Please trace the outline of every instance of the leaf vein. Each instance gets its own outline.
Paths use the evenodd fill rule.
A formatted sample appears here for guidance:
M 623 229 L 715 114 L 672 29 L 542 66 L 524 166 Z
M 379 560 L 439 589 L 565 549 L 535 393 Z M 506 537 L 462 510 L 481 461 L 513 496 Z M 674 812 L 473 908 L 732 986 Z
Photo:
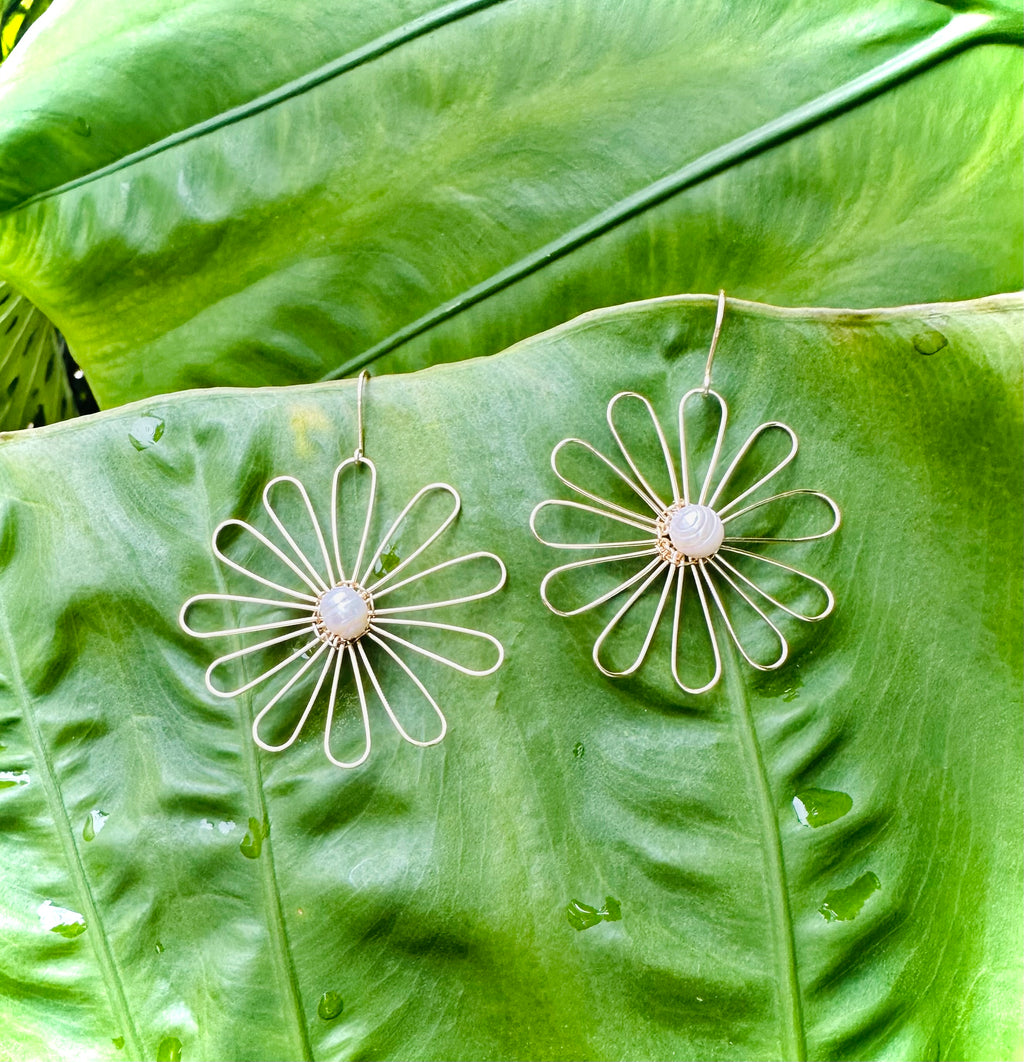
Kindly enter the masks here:
M 9 657 L 11 682 L 21 709 L 37 761 L 43 768 L 41 778 L 43 787 L 66 863 L 82 904 L 87 926 L 93 931 L 88 934 L 114 1013 L 124 1029 L 133 1057 L 142 1058 L 143 1053 L 140 1036 L 129 1007 L 124 987 L 106 934 L 95 898 L 75 838 L 75 832 L 57 782 L 56 772 L 34 712 L 34 701 L 26 686 L 6 611 L 0 608 L 0 631 Z
M 59 195 L 131 166 L 173 148 L 249 118 L 309 91 L 328 81 L 379 58 L 407 43 L 488 7 L 501 3 L 506 0 L 455 0 L 435 11 L 413 20 L 334 60 L 259 97 L 174 133 L 94 170 L 31 196 L 1 212 L 0 217 L 15 213 L 39 202 Z
M 439 305 L 320 378 L 323 382 L 347 376 L 448 320 L 678 194 L 780 144 L 876 96 L 890 86 L 924 70 L 969 44 L 986 40 L 991 17 L 974 12 L 957 15 L 931 36 L 860 76 L 813 99 L 707 153 L 669 175 L 624 198 L 498 272 Z

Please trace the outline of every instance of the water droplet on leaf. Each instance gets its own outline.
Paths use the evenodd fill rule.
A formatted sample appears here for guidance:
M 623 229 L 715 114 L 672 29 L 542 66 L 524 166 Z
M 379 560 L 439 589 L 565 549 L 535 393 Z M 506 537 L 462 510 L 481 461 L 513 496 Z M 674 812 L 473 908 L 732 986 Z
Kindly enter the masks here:
M 269 822 L 265 819 L 262 824 L 254 816 L 248 819 L 249 829 L 238 848 L 244 856 L 251 859 L 256 859 L 260 856 L 263 841 L 269 834 Z
M 155 950 L 157 954 L 162 954 L 165 949 L 163 944 L 159 940 L 155 942 Z
M 159 1044 L 156 1057 L 158 1062 L 181 1062 L 181 1051 L 182 1045 L 180 1040 L 175 1037 L 165 1037 Z
M 317 1008 L 318 1016 L 325 1021 L 329 1021 L 338 1017 L 343 1012 L 343 1001 L 341 995 L 335 991 L 326 991 L 320 998 Z
M 163 419 L 150 415 L 145 415 L 136 419 L 132 424 L 129 430 L 129 438 L 132 444 L 138 451 L 142 451 L 158 443 L 164 432 L 165 425 Z
M 400 558 L 396 546 L 392 546 L 387 550 L 382 552 L 373 573 L 374 579 L 379 579 L 396 568 L 400 562 Z
M 82 833 L 83 838 L 86 842 L 90 842 L 94 840 L 96 835 L 104 828 L 109 815 L 97 809 L 93 809 L 89 814 L 85 822 Z
M 851 920 L 858 915 L 868 898 L 881 887 L 878 877 L 872 872 L 867 872 L 846 888 L 829 891 L 823 903 L 818 910 L 827 921 Z
M 577 741 L 572 750 L 574 758 L 582 758 L 585 753 L 585 747 L 583 743 Z
M 913 336 L 912 342 L 916 350 L 922 355 L 933 355 L 948 345 L 948 339 L 940 332 L 933 329 L 928 329 Z
M 852 809 L 853 800 L 847 793 L 814 788 L 809 788 L 798 793 L 793 799 L 793 806 L 799 821 L 805 826 L 816 828 L 833 822 L 847 814 Z
M 77 912 L 54 905 L 52 901 L 47 900 L 37 908 L 37 914 L 44 929 L 62 936 L 68 939 L 74 939 L 86 931 L 87 926 L 83 915 Z
M 621 906 L 618 901 L 611 897 L 606 897 L 604 907 L 601 909 L 574 899 L 566 906 L 566 913 L 568 922 L 575 930 L 580 931 L 591 928 L 603 921 L 616 921 L 621 920 Z

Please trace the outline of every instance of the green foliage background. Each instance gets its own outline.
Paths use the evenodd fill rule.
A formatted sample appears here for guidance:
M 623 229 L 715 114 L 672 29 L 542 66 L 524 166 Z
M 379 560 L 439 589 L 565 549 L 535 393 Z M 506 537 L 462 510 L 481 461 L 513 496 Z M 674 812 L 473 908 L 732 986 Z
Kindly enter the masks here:
M 1021 297 L 1021 273 L 1021 16 L 1016 4 L 863 3 L 474 0 L 311 3 L 57 0 L 0 68 L 0 411 L 10 430 L 71 412 L 55 329 L 65 335 L 105 412 L 0 438 L 0 939 L 3 951 L 0 1058 L 1015 1058 L 1021 1053 Z M 759 677 L 728 653 L 724 685 L 700 699 L 682 695 L 668 673 L 664 630 L 635 680 L 606 681 L 589 661 L 599 619 L 557 620 L 542 609 L 536 585 L 559 559 L 528 535 L 530 508 L 560 491 L 547 460 L 557 440 L 574 433 L 611 453 L 604 404 L 621 388 L 648 394 L 668 428 L 680 395 L 701 380 L 718 287 L 731 296 L 714 375 L 733 412 L 729 448 L 766 418 L 792 424 L 803 446 L 784 486 L 826 489 L 844 509 L 840 534 L 793 555 L 836 590 L 836 615 L 801 637 L 783 671 Z M 225 517 L 258 518 L 261 485 L 276 474 L 299 474 L 325 516 L 332 468 L 354 446 L 354 384 L 328 380 L 370 366 L 366 446 L 381 468 L 380 527 L 427 481 L 453 482 L 465 503 L 444 555 L 493 548 L 510 566 L 503 594 L 465 607 L 459 621 L 499 635 L 509 659 L 492 679 L 429 673 L 453 729 L 441 747 L 415 750 L 377 718 L 370 764 L 345 773 L 324 762 L 318 716 L 289 753 L 259 754 L 248 735 L 260 695 L 215 701 L 201 679 L 217 648 L 182 635 L 175 618 L 185 597 L 219 586 L 209 535 Z M 793 809 L 825 791 L 847 811 L 812 828 Z M 83 919 L 49 932 L 38 911 L 47 900 Z

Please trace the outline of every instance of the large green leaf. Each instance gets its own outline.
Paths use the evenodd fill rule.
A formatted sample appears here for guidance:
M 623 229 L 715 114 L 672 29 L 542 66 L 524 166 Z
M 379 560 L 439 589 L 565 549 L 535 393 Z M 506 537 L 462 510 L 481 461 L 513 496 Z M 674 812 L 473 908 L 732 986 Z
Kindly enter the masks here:
M 191 593 L 254 589 L 212 561 L 210 534 L 225 517 L 260 520 L 261 484 L 278 473 L 302 476 L 326 525 L 332 468 L 355 447 L 354 384 L 175 395 L 5 439 L 0 447 L 3 564 L 0 568 L 0 821 L 3 979 L 1 1052 L 13 1059 L 107 1057 L 251 1058 L 554 1059 L 676 1058 L 1011 1059 L 1020 1050 L 1021 934 L 1021 462 L 1020 297 L 857 313 L 730 304 L 714 365 L 714 384 L 732 407 L 727 453 L 764 419 L 790 423 L 803 441 L 798 458 L 770 487 L 825 489 L 844 511 L 839 534 L 783 554 L 829 582 L 839 603 L 831 619 L 792 635 L 795 654 L 779 672 L 758 675 L 727 650 L 724 684 L 700 698 L 682 695 L 668 673 L 665 629 L 634 680 L 607 680 L 591 665 L 590 647 L 605 618 L 556 619 L 541 606 L 538 583 L 561 558 L 529 536 L 530 508 L 564 491 L 548 467 L 553 444 L 574 434 L 613 454 L 604 405 L 622 387 L 648 395 L 670 435 L 679 395 L 701 382 L 715 300 L 683 296 L 591 314 L 496 357 L 368 383 L 365 447 L 381 468 L 376 534 L 422 484 L 444 478 L 462 491 L 464 510 L 431 559 L 490 549 L 506 558 L 510 580 L 501 595 L 460 607 L 459 621 L 500 635 L 508 658 L 496 676 L 474 679 L 425 664 L 421 673 L 451 720 L 445 743 L 425 750 L 403 743 L 375 705 L 373 754 L 365 768 L 341 772 L 323 758 L 323 703 L 297 746 L 275 756 L 257 752 L 248 729 L 266 694 L 219 701 L 203 689 L 204 667 L 239 643 L 192 640 L 177 629 L 177 610 Z
M 771 1 L 671 0 L 481 0 L 318 3 L 313 0 L 196 0 L 168 7 L 166 0 L 75 0 L 50 10 L 0 72 L 0 272 L 38 305 L 66 335 L 103 405 L 196 385 L 305 382 L 379 358 L 378 372 L 489 353 L 592 307 L 681 291 L 715 290 L 784 304 L 862 306 L 981 296 L 1021 286 L 1020 10 L 1015 2 L 937 3 L 926 0 Z

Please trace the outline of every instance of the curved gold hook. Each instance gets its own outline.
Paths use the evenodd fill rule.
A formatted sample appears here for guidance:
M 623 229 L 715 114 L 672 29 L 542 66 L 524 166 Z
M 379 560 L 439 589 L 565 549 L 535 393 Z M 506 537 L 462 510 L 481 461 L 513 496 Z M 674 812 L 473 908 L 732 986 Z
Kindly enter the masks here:
M 714 359 L 718 341 L 723 322 L 726 303 L 726 297 L 724 289 L 720 289 L 718 297 L 718 305 L 715 325 L 705 369 L 704 378 L 701 393 L 706 396 L 710 393 L 712 364 Z
M 360 372 L 357 385 L 357 447 L 354 454 L 355 461 L 362 461 L 364 454 L 364 430 L 363 407 L 365 385 L 369 378 L 369 372 L 365 369 Z

